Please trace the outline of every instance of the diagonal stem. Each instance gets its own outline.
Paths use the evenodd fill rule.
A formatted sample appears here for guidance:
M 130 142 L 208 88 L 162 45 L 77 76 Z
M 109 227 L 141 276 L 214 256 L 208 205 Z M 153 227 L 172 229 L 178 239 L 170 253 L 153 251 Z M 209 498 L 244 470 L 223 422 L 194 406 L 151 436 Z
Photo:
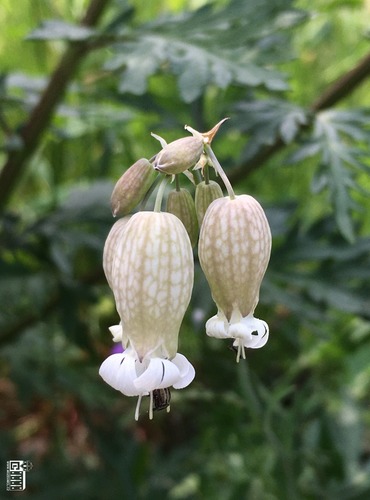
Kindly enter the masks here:
M 10 151 L 0 174 L 0 212 L 4 209 L 17 186 L 25 170 L 28 161 L 32 156 L 39 144 L 42 136 L 49 124 L 58 104 L 62 99 L 68 85 L 73 78 L 79 64 L 86 54 L 90 49 L 88 42 L 72 43 L 63 55 L 59 64 L 52 75 L 46 88 L 41 96 L 39 101 L 33 109 L 26 123 L 23 124 L 20 134 L 22 145 L 21 150 Z M 92 27 L 96 25 L 103 14 L 110 0 L 91 0 L 90 4 L 83 19 L 81 21 L 81 25 Z
M 320 95 L 316 99 L 308 108 L 314 115 L 318 112 L 333 106 L 350 94 L 370 76 L 370 53 L 363 57 L 356 66 L 341 76 L 334 82 Z M 228 175 L 230 182 L 235 183 L 245 178 L 254 171 L 259 168 L 271 157 L 286 147 L 286 143 L 278 136 L 273 144 L 260 148 L 255 155 L 231 171 Z M 301 126 L 301 131 L 307 129 L 308 125 L 306 124 Z

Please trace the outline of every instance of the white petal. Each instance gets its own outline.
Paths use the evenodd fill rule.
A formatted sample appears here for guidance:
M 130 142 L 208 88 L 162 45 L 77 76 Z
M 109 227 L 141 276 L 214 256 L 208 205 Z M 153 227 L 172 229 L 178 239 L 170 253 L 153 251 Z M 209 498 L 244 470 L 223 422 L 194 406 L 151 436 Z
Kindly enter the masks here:
M 142 391 L 138 390 L 135 385 L 135 381 L 137 378 L 136 366 L 139 362 L 139 360 L 130 355 L 126 355 L 121 363 L 120 362 L 119 371 L 117 377 L 117 389 L 125 395 L 130 396 L 136 396 L 144 393 Z
M 261 337 L 259 334 L 258 341 L 255 345 L 251 346 L 251 348 L 260 348 L 264 346 L 267 342 L 269 337 L 269 328 L 267 324 L 267 323 L 262 320 L 258 320 L 265 325 L 266 329 L 264 329 L 264 332 Z
M 131 352 L 126 352 L 122 353 L 113 354 L 106 359 L 102 364 L 100 368 L 99 373 L 105 382 L 112 386 L 115 389 L 128 396 L 136 396 L 144 393 L 135 387 L 134 382 L 137 378 L 137 372 L 136 368 L 139 361 Z
M 172 384 L 180 378 L 179 370 L 176 365 L 165 359 L 159 358 L 152 358 L 149 363 L 148 367 L 143 374 L 134 381 L 135 388 L 142 392 L 146 391 L 149 392 L 160 388 L 164 388 L 174 385 Z
M 186 376 L 188 372 L 189 368 L 189 366 L 192 366 L 184 355 L 177 353 L 173 359 L 171 359 L 171 362 L 175 364 L 179 370 L 180 374 L 180 377 Z
M 113 337 L 113 341 L 115 342 L 119 342 L 122 341 L 122 328 L 121 323 L 118 325 L 114 325 L 110 327 L 109 328 L 110 331 Z
M 172 361 L 168 360 L 163 360 L 164 362 L 165 369 L 165 373 L 162 381 L 158 387 L 159 388 L 166 388 L 174 385 L 177 381 L 181 379 L 181 376 L 179 368 Z
M 117 353 L 109 356 L 102 364 L 99 370 L 99 373 L 103 380 L 110 385 L 115 389 L 118 390 L 118 382 L 117 378 L 120 365 L 123 358 L 123 353 Z
M 186 360 L 187 366 L 186 372 L 184 369 L 184 366 L 182 366 L 181 377 L 178 381 L 173 384 L 174 389 L 181 389 L 189 385 L 193 380 L 195 376 L 195 370 L 193 366 L 185 357 L 180 354 L 177 354 L 174 359 L 173 362 L 179 356 L 185 360 Z M 183 363 L 183 360 L 181 360 L 181 363 Z
M 234 323 L 229 326 L 229 335 L 234 338 L 242 340 L 244 346 L 250 348 L 258 348 L 262 347 L 267 343 L 269 331 L 267 323 L 262 320 L 252 317 L 254 316 L 249 315 L 238 322 Z
M 220 319 L 220 315 L 215 315 L 206 322 L 206 334 L 213 337 L 218 338 L 228 338 L 229 336 L 226 329 L 226 325 L 224 320 Z

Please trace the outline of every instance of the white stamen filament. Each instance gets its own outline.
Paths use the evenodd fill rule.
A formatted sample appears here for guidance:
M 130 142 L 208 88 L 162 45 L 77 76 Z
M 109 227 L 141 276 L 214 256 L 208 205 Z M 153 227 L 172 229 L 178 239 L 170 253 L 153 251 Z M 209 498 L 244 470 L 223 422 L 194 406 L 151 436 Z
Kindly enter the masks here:
M 236 361 L 238 364 L 240 360 L 240 356 L 243 358 L 241 359 L 246 359 L 245 348 L 244 343 L 243 345 L 242 339 L 238 339 L 238 347 Z
M 153 418 L 153 391 L 150 391 L 150 396 L 149 413 L 149 419 L 152 420 Z
M 138 421 L 139 417 L 139 412 L 142 399 L 142 397 L 141 393 L 138 397 L 138 398 L 135 411 L 135 421 Z

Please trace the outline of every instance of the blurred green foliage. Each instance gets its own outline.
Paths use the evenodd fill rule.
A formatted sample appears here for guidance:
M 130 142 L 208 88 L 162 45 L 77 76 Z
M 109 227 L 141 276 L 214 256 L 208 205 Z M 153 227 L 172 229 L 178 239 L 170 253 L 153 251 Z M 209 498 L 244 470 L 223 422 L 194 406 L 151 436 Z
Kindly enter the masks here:
M 20 10 L 9 0 L 3 0 L 0 9 L 3 25 L 0 47 L 2 62 L 0 86 L 1 163 L 22 146 L 22 128 L 68 44 L 89 43 L 89 50 L 2 214 L 0 238 L 0 412 L 1 466 L 9 459 L 30 459 L 35 466 L 27 476 L 27 498 L 140 499 L 220 499 L 224 500 L 367 499 L 370 495 L 370 346 L 369 94 L 367 84 L 346 89 L 334 107 L 315 109 L 313 103 L 334 79 L 351 70 L 369 50 L 369 3 L 365 1 L 215 0 L 109 1 L 98 26 L 88 29 L 77 24 L 89 4 L 82 0 L 24 1 Z M 188 389 L 173 392 L 171 413 L 158 413 L 151 422 L 144 413 L 137 424 L 133 419 L 135 401 L 111 390 L 98 376 L 98 367 L 112 347 L 108 327 L 117 321 L 112 294 L 105 281 L 101 263 L 104 240 L 113 222 L 108 201 L 115 181 L 137 158 L 154 156 L 159 146 L 149 133 L 153 131 L 169 141 L 185 135 L 184 123 L 205 131 L 226 115 L 230 117 L 215 139 L 214 149 L 238 193 L 251 193 L 264 204 L 273 232 L 273 252 L 257 312 L 270 323 L 270 342 L 238 364 L 225 342 L 205 337 L 204 322 L 215 310 L 196 258 L 196 280 L 191 304 L 180 334 L 181 350 L 196 367 L 197 377 Z M 274 155 L 249 168 L 261 151 L 280 143 Z

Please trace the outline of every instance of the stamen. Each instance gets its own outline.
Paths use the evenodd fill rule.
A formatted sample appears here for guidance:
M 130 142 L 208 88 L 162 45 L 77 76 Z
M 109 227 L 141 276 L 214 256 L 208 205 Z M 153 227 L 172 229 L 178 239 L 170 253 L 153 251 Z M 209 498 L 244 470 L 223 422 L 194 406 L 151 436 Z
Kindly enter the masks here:
M 168 414 L 170 411 L 170 405 L 168 405 L 166 410 Z
M 142 395 L 140 394 L 137 401 L 135 412 L 135 421 L 138 421 L 139 416 L 139 412 L 142 398 Z
M 245 360 L 246 359 L 245 346 L 244 344 L 241 345 L 242 353 L 242 358 Z
M 150 398 L 149 413 L 149 419 L 152 420 L 153 418 L 153 391 L 150 391 L 149 396 L 150 394 Z
M 237 338 L 238 343 L 238 347 L 237 352 L 236 362 L 239 363 L 240 359 L 241 356 L 243 358 L 241 359 L 246 359 L 245 347 L 242 341 L 243 340 L 239 338 L 238 340 Z
M 238 364 L 240 360 L 241 348 L 241 343 L 239 338 L 238 341 L 238 347 L 236 361 Z

